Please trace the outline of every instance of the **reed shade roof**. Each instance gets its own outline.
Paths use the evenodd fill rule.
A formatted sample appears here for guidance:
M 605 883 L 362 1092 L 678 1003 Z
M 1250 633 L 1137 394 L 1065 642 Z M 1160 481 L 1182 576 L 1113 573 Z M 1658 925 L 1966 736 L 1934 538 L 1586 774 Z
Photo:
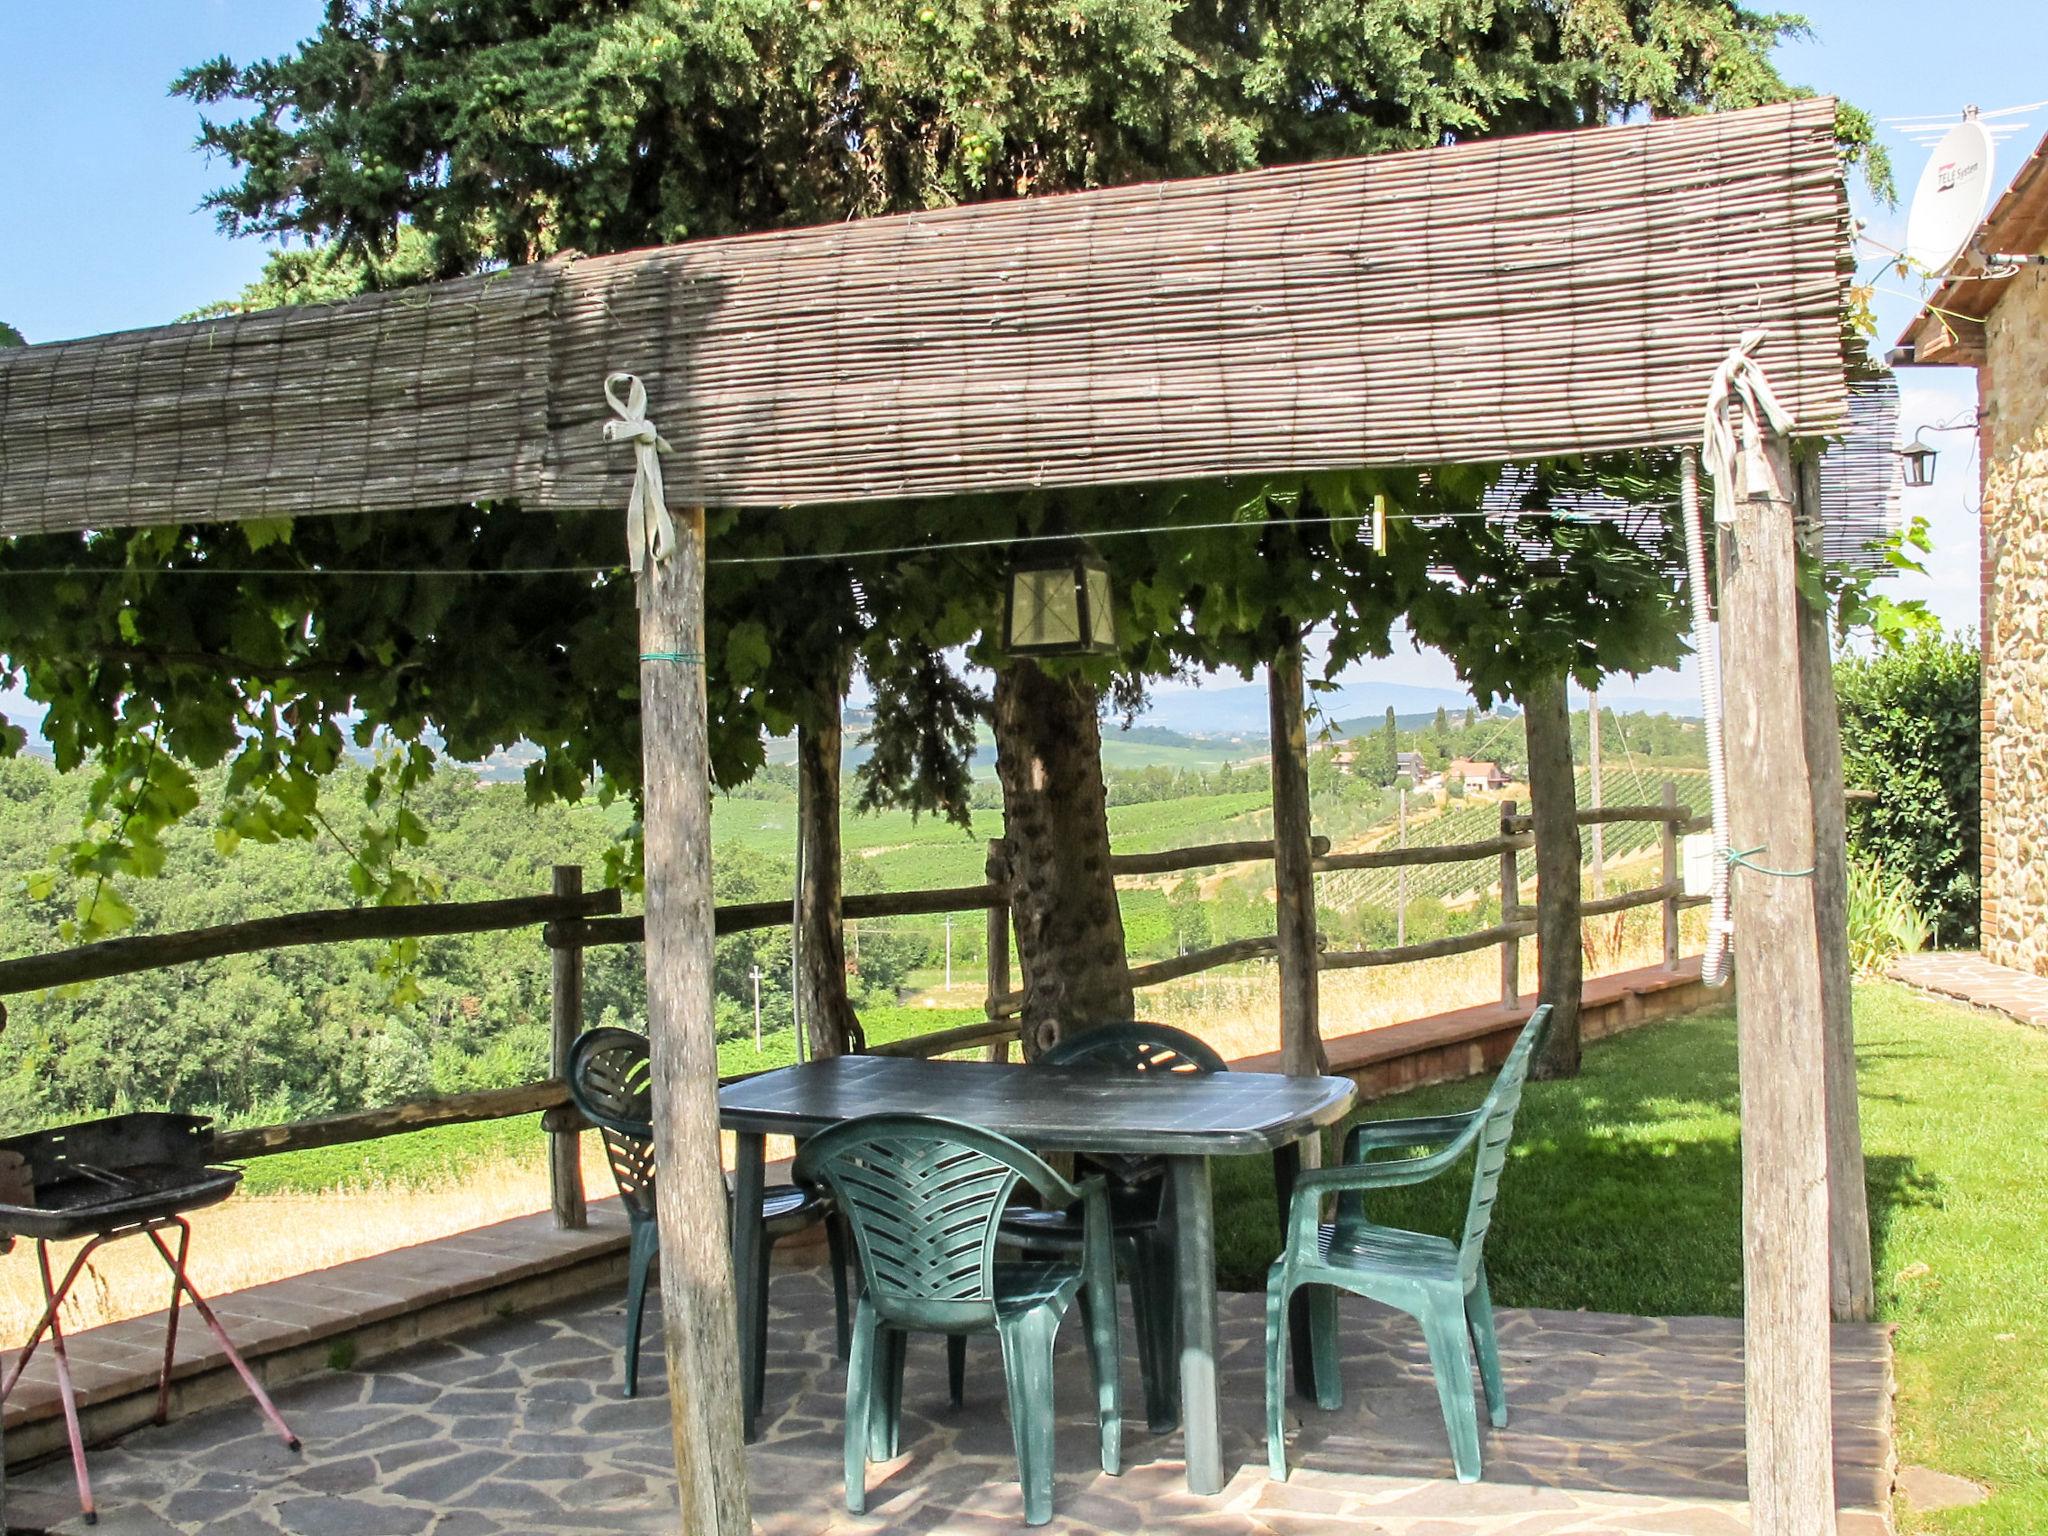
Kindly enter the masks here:
M 1770 332 L 1760 357 L 1802 435 L 1841 427 L 1845 208 L 1829 100 L 955 209 L 555 263 L 393 295 L 30 348 L 0 356 L 0 532 L 351 511 L 513 498 L 532 511 L 624 505 L 633 455 L 602 443 L 603 376 L 622 368 L 646 379 L 673 502 L 759 507 L 1410 463 L 1482 462 L 1679 444 L 1694 437 L 1710 371 L 1746 329 Z
M 1825 558 L 1865 571 L 1885 571 L 1890 563 L 1871 546 L 1896 534 L 1902 527 L 1902 464 L 1895 450 L 1899 432 L 1900 396 L 1895 377 L 1853 382 L 1848 395 L 1849 428 L 1845 436 L 1827 449 L 1820 464 L 1820 496 Z

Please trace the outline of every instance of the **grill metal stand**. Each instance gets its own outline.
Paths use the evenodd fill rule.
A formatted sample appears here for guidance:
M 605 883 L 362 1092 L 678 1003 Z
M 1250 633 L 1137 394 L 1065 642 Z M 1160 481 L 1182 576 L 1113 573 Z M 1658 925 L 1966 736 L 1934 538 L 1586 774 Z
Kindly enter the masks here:
M 203 1119 L 146 1112 L 12 1138 L 0 1144 L 0 1156 L 14 1159 L 7 1192 L 0 1195 L 0 1252 L 17 1236 L 34 1236 L 46 1308 L 0 1387 L 0 1405 L 10 1396 L 44 1336 L 48 1334 L 81 1509 L 88 1524 L 97 1523 L 60 1308 L 99 1247 L 123 1237 L 146 1236 L 170 1271 L 172 1281 L 154 1420 L 166 1423 L 182 1302 L 188 1299 L 272 1427 L 293 1451 L 301 1445 L 187 1273 L 191 1228 L 182 1211 L 224 1200 L 240 1180 L 239 1171 L 206 1166 L 211 1144 Z M 51 1263 L 50 1243 L 86 1238 L 58 1283 Z M 164 1238 L 171 1228 L 178 1232 L 175 1247 Z
M 189 1300 L 272 1427 L 289 1448 L 299 1450 L 301 1444 L 226 1333 L 207 1300 L 193 1286 L 186 1271 L 191 1229 L 185 1217 L 173 1215 L 92 1237 L 76 1255 L 59 1284 L 53 1284 L 48 1239 L 36 1239 L 37 1256 L 47 1307 L 0 1389 L 0 1404 L 10 1396 L 45 1333 L 49 1335 L 81 1509 L 88 1524 L 97 1523 L 76 1398 L 60 1316 L 61 1306 L 92 1255 L 100 1246 L 123 1237 L 146 1234 L 173 1275 L 154 1422 L 167 1422 L 171 1376 L 179 1324 L 181 1296 Z M 179 1233 L 175 1253 L 161 1234 L 172 1227 Z

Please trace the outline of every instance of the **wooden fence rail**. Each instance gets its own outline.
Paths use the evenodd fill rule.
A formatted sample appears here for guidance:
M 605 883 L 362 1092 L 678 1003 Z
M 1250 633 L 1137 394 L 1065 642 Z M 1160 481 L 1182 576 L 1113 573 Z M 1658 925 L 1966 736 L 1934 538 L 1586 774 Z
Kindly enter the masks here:
M 34 991 L 235 954 L 306 945 L 435 936 L 503 930 L 620 911 L 620 892 L 602 890 L 570 897 L 549 894 L 488 901 L 337 909 L 289 914 L 181 932 L 124 937 L 55 952 L 0 961 L 0 995 Z
M 42 955 L 0 960 L 0 997 L 230 955 L 292 946 L 495 931 L 540 924 L 553 956 L 551 1040 L 555 1076 L 518 1086 L 431 1097 L 292 1123 L 217 1131 L 214 1156 L 239 1160 L 372 1140 L 427 1128 L 538 1113 L 551 1141 L 549 1157 L 554 1208 L 559 1225 L 582 1225 L 584 1200 L 575 1136 L 588 1127 L 574 1108 L 561 1075 L 567 1045 L 581 1026 L 581 951 L 594 946 L 644 941 L 644 918 L 621 914 L 618 890 L 580 891 L 581 870 L 558 867 L 553 893 L 500 900 L 295 913 L 179 933 L 133 936 Z M 1535 930 L 1532 911 L 1519 903 L 1515 856 L 1532 845 L 1529 819 L 1504 803 L 1500 836 L 1479 841 L 1333 854 L 1327 837 L 1312 839 L 1312 868 L 1319 873 L 1498 859 L 1501 869 L 1502 920 L 1486 929 L 1388 948 L 1319 954 L 1320 971 L 1411 963 L 1501 946 L 1504 996 L 1513 995 L 1520 940 Z M 857 919 L 986 910 L 990 943 L 987 1019 L 873 1047 L 876 1055 L 935 1056 L 980 1049 L 1001 1060 L 1018 1037 L 1023 992 L 1010 987 L 1010 922 L 1000 845 L 992 845 L 987 883 L 953 888 L 846 895 L 843 915 Z M 1706 899 L 1684 895 L 1677 866 L 1678 837 L 1706 824 L 1678 805 L 1674 784 L 1666 783 L 1661 806 L 1606 806 L 1579 812 L 1580 823 L 1663 822 L 1661 880 L 1650 888 L 1583 903 L 1585 917 L 1661 904 L 1666 965 L 1677 964 L 1677 913 Z M 1274 858 L 1271 839 L 1226 842 L 1112 857 L 1113 875 L 1135 877 Z M 1133 987 L 1151 987 L 1224 966 L 1269 958 L 1276 954 L 1276 937 L 1260 934 L 1129 968 Z M 722 935 L 785 925 L 792 905 L 776 900 L 716 908 L 715 931 Z

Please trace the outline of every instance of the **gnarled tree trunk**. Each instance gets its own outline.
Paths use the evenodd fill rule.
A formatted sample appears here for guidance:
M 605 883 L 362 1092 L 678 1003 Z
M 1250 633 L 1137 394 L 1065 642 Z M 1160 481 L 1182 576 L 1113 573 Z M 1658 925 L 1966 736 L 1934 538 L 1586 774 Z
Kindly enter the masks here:
M 1005 846 L 1024 995 L 1020 1030 L 1027 1058 L 1035 1058 L 1072 1030 L 1132 1017 L 1134 1006 L 1110 856 L 1096 689 L 1076 678 L 1052 676 L 1033 661 L 1018 659 L 997 673 L 992 712 L 1005 814 Z
M 1580 880 L 1582 861 L 1566 682 L 1562 675 L 1530 684 L 1521 691 L 1529 762 L 1528 773 L 1537 870 L 1537 911 L 1540 1002 L 1552 1006 L 1551 1026 L 1531 1073 L 1538 1078 L 1574 1077 L 1580 1069 L 1581 1046 L 1579 1017 L 1583 985 L 1583 966 Z
M 797 735 L 798 805 L 802 854 L 797 903 L 797 1004 L 812 1058 L 825 1058 L 865 1048 L 864 1034 L 848 997 L 841 896 L 843 859 L 840 816 L 841 725 L 840 706 L 844 690 L 839 676 L 822 676 L 816 684 L 812 712 L 817 722 L 800 724 Z

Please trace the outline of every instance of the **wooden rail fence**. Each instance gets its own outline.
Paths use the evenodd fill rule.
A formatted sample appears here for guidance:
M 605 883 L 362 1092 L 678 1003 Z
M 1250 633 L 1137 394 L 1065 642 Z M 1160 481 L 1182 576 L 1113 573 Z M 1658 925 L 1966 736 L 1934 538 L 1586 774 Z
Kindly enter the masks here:
M 295 1122 L 214 1132 L 215 1156 L 238 1160 L 371 1140 L 437 1126 L 539 1114 L 548 1133 L 552 1204 L 558 1225 L 581 1228 L 586 1219 L 577 1134 L 588 1126 L 574 1108 L 563 1078 L 569 1046 L 582 1029 L 583 953 L 590 947 L 643 941 L 643 917 L 622 914 L 620 891 L 583 891 L 580 866 L 557 866 L 551 893 L 500 900 L 295 913 L 183 932 L 126 937 L 41 955 L 0 960 L 0 997 L 236 954 L 294 946 L 494 931 L 538 925 L 551 952 L 551 1077 L 523 1085 L 437 1096 Z M 1520 940 L 1535 932 L 1534 909 L 1521 904 L 1516 855 L 1532 846 L 1531 818 L 1504 801 L 1496 838 L 1335 854 L 1326 836 L 1312 839 L 1312 869 L 1318 873 L 1498 860 L 1501 920 L 1479 930 L 1385 948 L 1320 953 L 1320 971 L 1410 963 L 1500 947 L 1503 1002 L 1518 1001 Z M 851 919 L 930 915 L 984 909 L 988 925 L 988 983 L 985 1020 L 872 1047 L 875 1054 L 932 1057 L 974 1049 L 1005 1060 L 1018 1036 L 1023 993 L 1010 987 L 1010 910 L 997 845 L 991 844 L 991 879 L 982 885 L 844 896 L 842 910 Z M 1707 899 L 1684 894 L 1678 864 L 1678 837 L 1705 824 L 1679 805 L 1674 784 L 1666 782 L 1661 805 L 1611 806 L 1579 811 L 1579 823 L 1661 822 L 1661 879 L 1652 887 L 1583 903 L 1585 917 L 1656 905 L 1662 906 L 1664 963 L 1670 969 L 1679 962 L 1679 911 Z M 1114 876 L 1139 877 L 1273 859 L 1272 840 L 1248 840 L 1112 857 Z M 1132 985 L 1143 988 L 1276 954 L 1276 937 L 1262 934 L 1130 967 Z M 720 936 L 788 924 L 792 905 L 781 901 L 733 904 L 715 909 L 715 930 Z

